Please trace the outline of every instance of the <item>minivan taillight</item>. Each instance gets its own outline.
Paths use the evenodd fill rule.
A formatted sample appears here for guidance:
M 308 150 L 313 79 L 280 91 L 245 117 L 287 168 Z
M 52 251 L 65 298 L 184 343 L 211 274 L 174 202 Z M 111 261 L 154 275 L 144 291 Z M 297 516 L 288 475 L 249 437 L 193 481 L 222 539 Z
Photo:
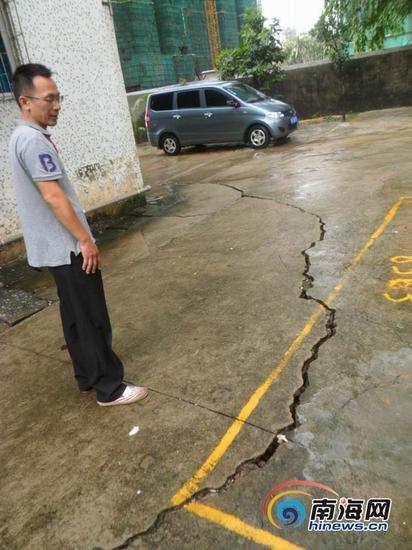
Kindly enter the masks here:
M 145 127 L 148 128 L 150 127 L 150 115 L 148 111 L 146 111 L 145 114 Z

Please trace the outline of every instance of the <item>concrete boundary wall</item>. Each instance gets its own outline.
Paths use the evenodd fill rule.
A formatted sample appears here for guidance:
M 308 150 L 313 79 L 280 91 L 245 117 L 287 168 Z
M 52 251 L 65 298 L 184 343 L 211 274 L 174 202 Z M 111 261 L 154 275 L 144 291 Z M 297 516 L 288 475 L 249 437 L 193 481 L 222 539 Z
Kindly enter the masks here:
M 377 109 L 412 105 L 412 46 L 408 46 L 356 55 L 352 57 L 348 69 L 347 85 L 348 91 L 345 103 L 346 110 L 356 112 Z M 327 61 L 309 63 L 285 67 L 286 76 L 284 80 L 276 85 L 270 95 L 285 100 L 296 108 L 301 119 L 318 115 L 340 113 L 343 107 L 339 83 L 331 63 Z

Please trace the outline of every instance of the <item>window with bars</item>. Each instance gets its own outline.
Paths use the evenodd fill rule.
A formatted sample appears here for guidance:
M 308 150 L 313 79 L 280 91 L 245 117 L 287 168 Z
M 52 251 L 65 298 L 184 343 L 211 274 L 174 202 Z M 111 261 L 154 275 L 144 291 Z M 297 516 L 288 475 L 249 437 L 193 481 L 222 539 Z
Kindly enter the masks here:
M 10 84 L 12 71 L 8 55 L 6 49 L 5 43 L 0 32 L 0 93 L 7 93 L 11 92 L 11 88 Z

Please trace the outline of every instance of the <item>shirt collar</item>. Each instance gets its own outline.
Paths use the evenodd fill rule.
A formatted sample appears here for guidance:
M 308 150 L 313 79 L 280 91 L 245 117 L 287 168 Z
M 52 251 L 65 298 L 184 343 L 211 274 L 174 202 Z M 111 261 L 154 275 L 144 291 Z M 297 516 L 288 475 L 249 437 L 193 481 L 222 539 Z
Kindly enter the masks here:
M 39 131 L 46 136 L 50 136 L 50 132 L 42 127 L 30 121 L 19 119 L 16 120 L 16 125 L 19 126 L 28 126 Z

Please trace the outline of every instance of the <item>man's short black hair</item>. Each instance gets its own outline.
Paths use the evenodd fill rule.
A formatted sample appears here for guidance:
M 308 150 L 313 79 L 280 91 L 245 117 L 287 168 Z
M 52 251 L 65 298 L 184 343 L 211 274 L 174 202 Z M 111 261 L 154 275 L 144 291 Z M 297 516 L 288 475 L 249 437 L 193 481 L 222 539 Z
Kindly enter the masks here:
M 36 76 L 40 76 L 48 78 L 52 77 L 52 72 L 45 66 L 41 64 L 31 64 L 20 65 L 14 72 L 12 79 L 12 85 L 13 93 L 17 103 L 19 103 L 18 98 L 26 92 L 30 93 L 33 88 L 33 80 Z

